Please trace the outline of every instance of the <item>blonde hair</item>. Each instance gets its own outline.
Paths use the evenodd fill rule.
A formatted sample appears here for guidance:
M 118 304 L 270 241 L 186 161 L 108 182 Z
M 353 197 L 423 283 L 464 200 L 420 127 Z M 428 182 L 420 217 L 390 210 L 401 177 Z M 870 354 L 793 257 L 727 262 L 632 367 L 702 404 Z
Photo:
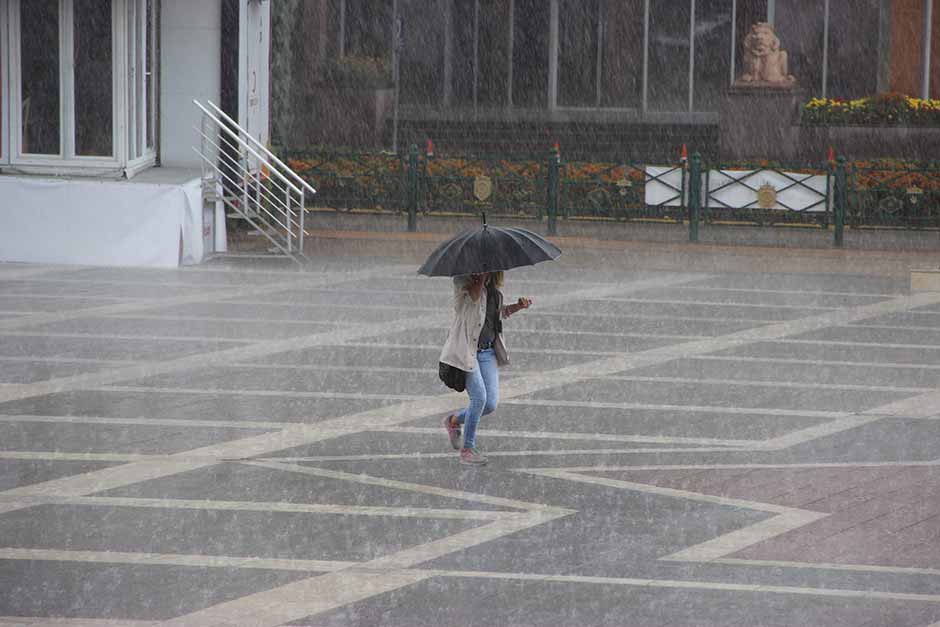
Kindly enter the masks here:
M 491 278 L 493 285 L 497 288 L 502 288 L 504 283 L 504 271 L 498 271 L 491 273 Z

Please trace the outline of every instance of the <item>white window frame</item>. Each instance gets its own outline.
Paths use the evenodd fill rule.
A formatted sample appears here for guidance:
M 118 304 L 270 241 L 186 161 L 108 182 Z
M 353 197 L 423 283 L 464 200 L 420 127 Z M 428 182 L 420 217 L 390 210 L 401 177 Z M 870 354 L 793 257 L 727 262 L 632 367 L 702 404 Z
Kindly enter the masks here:
M 4 65 L 2 78 L 3 113 L 0 117 L 4 135 L 0 147 L 0 165 L 8 165 L 24 172 L 57 174 L 94 175 L 106 174 L 131 176 L 156 164 L 156 136 L 152 146 L 147 146 L 148 125 L 155 125 L 158 94 L 158 67 L 154 58 L 151 97 L 147 99 L 147 0 L 112 0 L 112 155 L 108 157 L 75 155 L 75 145 L 74 36 L 74 0 L 59 0 L 60 153 L 52 155 L 21 152 L 22 138 L 22 95 L 20 3 L 27 0 L 0 0 L 0 46 Z M 150 5 L 154 13 L 149 34 L 156 56 L 159 1 Z M 129 71 L 133 62 L 133 74 Z
M 9 0 L 0 0 L 0 165 L 9 165 L 10 153 L 10 127 L 9 123 L 10 99 L 10 50 L 8 33 L 9 13 Z
M 11 130 L 16 129 L 10 138 L 10 164 L 29 171 L 59 173 L 73 171 L 94 173 L 118 170 L 124 159 L 124 150 L 119 140 L 122 120 L 119 98 L 113 96 L 121 91 L 124 80 L 121 61 L 123 54 L 119 33 L 124 3 L 120 0 L 112 1 L 112 144 L 113 154 L 109 157 L 75 155 L 75 103 L 73 63 L 74 59 L 74 0 L 59 0 L 60 94 L 60 152 L 56 156 L 21 152 L 22 121 L 21 22 L 20 3 L 25 0 L 12 0 L 11 5 L 9 34 L 11 55 L 9 78 L 11 101 L 9 124 Z
M 126 55 L 122 57 L 122 63 L 126 63 L 126 69 L 122 69 L 122 75 L 126 77 L 126 83 L 123 91 L 124 103 L 122 110 L 127 111 L 125 141 L 127 156 L 125 175 L 129 178 L 141 171 L 155 165 L 156 159 L 155 146 L 147 146 L 148 126 L 155 124 L 155 101 L 157 97 L 157 86 L 155 81 L 149 103 L 147 97 L 148 58 L 147 53 L 147 0 L 126 0 L 126 13 L 122 24 L 126 24 L 121 37 L 127 47 Z M 155 14 L 152 21 L 150 36 L 153 43 L 153 54 L 157 52 L 156 35 L 158 2 L 153 2 L 151 7 Z M 156 66 L 155 64 L 153 80 L 156 81 Z

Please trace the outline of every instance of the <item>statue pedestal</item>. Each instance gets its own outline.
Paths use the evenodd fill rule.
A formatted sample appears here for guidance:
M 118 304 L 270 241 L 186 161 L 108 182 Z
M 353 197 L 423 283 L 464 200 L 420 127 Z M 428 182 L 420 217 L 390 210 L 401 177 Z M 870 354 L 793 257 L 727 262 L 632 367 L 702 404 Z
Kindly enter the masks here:
M 719 106 L 719 153 L 722 160 L 754 160 L 791 161 L 806 157 L 802 153 L 799 121 L 801 105 L 807 100 L 807 91 L 797 87 L 733 86 L 723 91 Z

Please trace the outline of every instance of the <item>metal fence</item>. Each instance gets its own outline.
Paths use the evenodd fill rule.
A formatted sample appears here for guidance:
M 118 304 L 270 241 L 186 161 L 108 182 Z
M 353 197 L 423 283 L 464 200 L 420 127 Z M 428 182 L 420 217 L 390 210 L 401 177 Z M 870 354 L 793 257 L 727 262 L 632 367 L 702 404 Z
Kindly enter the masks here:
M 919 229 L 940 227 L 940 162 L 914 163 L 891 161 L 887 162 L 863 162 L 852 164 L 848 172 L 847 223 L 855 229 L 873 225 L 900 228 Z
M 488 215 L 545 220 L 548 233 L 555 234 L 558 220 L 655 221 L 688 226 L 690 240 L 697 241 L 700 225 L 796 226 L 833 231 L 833 244 L 841 246 L 845 224 L 853 228 L 940 228 L 940 163 L 882 162 L 848 162 L 841 158 L 821 163 L 705 163 L 697 153 L 686 159 L 684 150 L 674 162 L 642 163 L 635 160 L 565 161 L 557 147 L 535 157 L 435 155 L 430 142 L 423 151 L 412 145 L 406 154 L 317 152 L 285 154 L 285 160 L 318 189 L 312 208 L 407 213 L 409 229 L 417 229 L 417 215 Z

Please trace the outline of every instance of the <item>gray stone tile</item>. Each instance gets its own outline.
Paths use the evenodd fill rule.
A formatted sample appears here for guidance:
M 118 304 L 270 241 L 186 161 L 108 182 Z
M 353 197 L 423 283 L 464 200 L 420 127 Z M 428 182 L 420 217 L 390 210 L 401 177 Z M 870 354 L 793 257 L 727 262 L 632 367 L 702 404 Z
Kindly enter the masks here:
M 158 299 L 170 296 L 181 296 L 205 293 L 205 287 L 197 286 L 146 284 L 129 284 L 38 280 L 28 278 L 20 280 L 0 280 L 0 291 L 7 295 L 17 294 L 34 295 L 51 295 L 72 297 L 93 296 L 101 296 L 117 298 L 135 298 Z
M 113 417 L 267 421 L 280 422 L 315 422 L 400 402 L 396 400 L 370 399 L 334 399 L 273 397 L 264 395 L 190 394 L 156 391 L 136 391 L 132 392 L 97 390 L 65 392 L 0 403 L 0 413 L 8 415 L 68 415 Z
M 453 283 L 450 278 L 416 276 L 387 279 L 370 279 L 339 283 L 333 286 L 337 289 L 354 290 L 366 290 L 378 292 L 399 291 L 410 291 L 425 294 L 441 294 L 452 295 Z M 506 275 L 503 289 L 507 297 L 511 299 L 513 294 L 554 294 L 562 292 L 571 291 L 573 285 L 581 286 L 579 282 L 573 281 L 567 285 L 559 282 L 533 282 L 521 277 Z
M 564 335 L 551 332 L 531 331 L 514 329 L 507 323 L 504 327 L 505 337 L 511 354 L 517 350 L 536 349 L 541 351 L 552 350 L 582 351 L 635 352 L 682 342 L 687 340 L 668 338 L 658 338 L 608 334 L 576 335 Z M 361 338 L 357 343 L 369 343 L 403 345 L 426 345 L 443 346 L 447 332 L 446 328 L 425 329 Z
M 824 439 L 811 441 L 794 447 L 790 454 L 820 462 L 843 462 L 860 460 L 913 461 L 929 461 L 937 458 L 937 444 L 940 440 L 940 421 L 897 418 L 887 418 Z
M 917 329 L 888 329 L 850 327 L 836 327 L 794 336 L 789 339 L 871 343 L 896 344 L 906 344 L 916 346 L 932 346 L 940 348 L 940 328 L 936 331 Z
M 580 583 L 448 578 L 435 578 L 332 611 L 296 621 L 291 625 L 317 627 L 435 627 L 441 625 L 481 625 L 524 627 L 582 627 L 586 625 L 612 627 L 636 626 L 651 627 L 857 627 L 890 615 L 895 622 L 876 624 L 900 627 L 923 627 L 924 621 L 940 615 L 936 609 L 922 606 L 904 607 L 904 602 L 762 593 L 740 593 L 711 590 L 689 590 Z
M 0 460 L 0 490 L 6 490 L 40 483 L 69 476 L 81 474 L 110 467 L 117 464 L 107 462 L 85 461 L 12 460 Z
M 272 273 L 245 272 L 221 270 L 216 271 L 204 268 L 153 269 L 145 268 L 109 268 L 104 267 L 84 269 L 70 272 L 67 278 L 74 280 L 133 282 L 174 286 L 178 285 L 189 286 L 196 285 L 213 287 L 218 286 L 242 287 L 252 285 L 266 285 L 274 279 L 290 280 L 291 275 L 282 272 Z
M 241 318 L 264 319 L 271 320 L 273 324 L 282 324 L 274 321 L 288 320 L 298 322 L 343 323 L 374 323 L 411 318 L 428 312 L 403 307 L 394 309 L 390 308 L 370 308 L 367 304 L 338 306 L 331 303 L 322 303 L 317 306 L 285 305 L 275 303 L 267 304 L 246 303 L 229 301 L 218 301 L 209 303 L 196 303 L 149 309 L 142 312 L 148 315 L 163 316 L 183 316 L 237 319 Z
M 332 325 L 311 323 L 272 324 L 266 322 L 244 321 L 188 320 L 184 321 L 168 320 L 157 320 L 145 318 L 81 318 L 67 321 L 31 326 L 23 329 L 33 332 L 66 333 L 166 337 L 194 337 L 257 341 L 288 338 L 327 332 L 336 327 Z
M 0 383 L 29 383 L 70 376 L 83 373 L 92 372 L 111 367 L 107 363 L 67 362 L 16 362 L 0 360 Z
M 514 334 L 518 331 L 563 332 L 624 333 L 701 336 L 712 337 L 761 326 L 761 323 L 745 322 L 729 320 L 689 320 L 665 318 L 652 319 L 624 316 L 568 316 L 556 314 L 546 315 L 530 309 L 523 314 L 504 323 L 506 330 Z
M 276 353 L 253 360 L 255 364 L 310 365 L 316 364 L 342 366 L 421 368 L 431 368 L 436 370 L 441 348 L 429 346 L 401 346 L 391 347 L 371 346 L 324 345 L 306 349 Z
M 940 309 L 936 311 L 929 311 L 921 309 L 914 309 L 913 311 L 897 313 L 867 319 L 856 324 L 882 325 L 903 326 L 915 326 L 940 328 Z
M 480 434 L 484 438 L 487 428 L 528 431 L 568 432 L 631 435 L 762 440 L 821 423 L 824 419 L 798 416 L 734 413 L 714 413 L 645 409 L 624 409 L 560 406 L 526 405 L 524 400 L 501 404 L 494 413 L 483 418 Z M 437 426 L 437 419 L 423 418 L 412 422 L 408 426 Z
M 430 307 L 439 308 L 443 312 L 449 311 L 452 300 L 452 295 L 446 292 L 433 294 L 393 292 L 345 291 L 338 289 L 297 289 L 271 293 L 266 296 L 268 300 L 285 304 L 330 303 L 337 305 L 378 305 L 400 307 Z
M 738 348 L 716 351 L 714 355 L 729 356 L 769 357 L 791 359 L 887 363 L 940 365 L 940 350 L 933 348 L 916 348 L 912 347 L 898 348 L 892 347 L 831 345 L 777 342 L 757 342 Z
M 854 294 L 831 294 L 811 292 L 787 291 L 758 291 L 752 292 L 716 287 L 708 289 L 690 289 L 678 286 L 665 289 L 644 290 L 631 294 L 631 298 L 657 300 L 684 300 L 694 304 L 699 301 L 715 302 L 746 305 L 831 307 L 856 307 L 886 300 L 889 296 Z M 781 288 L 766 288 L 779 290 Z M 695 287 L 702 288 L 701 284 Z
M 285 449 L 267 457 L 352 456 L 407 455 L 450 454 L 457 460 L 456 453 L 450 445 L 443 427 L 442 417 L 424 421 L 420 426 L 435 429 L 439 433 L 395 433 L 394 427 L 386 431 L 358 433 L 298 447 Z M 582 449 L 618 449 L 667 447 L 665 444 L 636 443 L 586 439 L 525 438 L 490 434 L 487 429 L 506 430 L 496 413 L 482 417 L 478 427 L 477 441 L 488 453 L 537 451 L 558 451 Z M 526 433 L 523 428 L 519 433 Z
M 368 505 L 407 508 L 429 508 L 471 510 L 517 510 L 457 498 L 317 476 L 284 470 L 230 463 L 182 473 L 161 479 L 156 479 L 101 493 L 97 496 L 139 498 L 217 500 L 260 502 L 276 502 L 357 506 Z
M 0 355 L 9 356 L 27 356 L 39 359 L 46 357 L 73 357 L 86 359 L 151 360 L 170 359 L 205 352 L 219 351 L 244 344 L 221 340 L 213 341 L 194 340 L 142 339 L 125 338 L 118 340 L 89 337 L 51 337 L 18 335 L 14 332 L 2 332 L 0 336 Z
M 725 273 L 715 277 L 704 279 L 694 284 L 698 286 L 758 289 L 847 292 L 866 294 L 903 294 L 909 291 L 909 281 L 907 277 L 881 277 L 860 275 L 849 275 L 758 273 L 739 272 L 741 273 Z
M 665 303 L 619 300 L 579 300 L 579 301 L 558 306 L 552 309 L 564 312 L 589 313 L 611 316 L 620 316 L 627 317 L 634 315 L 669 317 L 701 317 L 731 320 L 741 319 L 758 320 L 770 322 L 796 319 L 820 314 L 824 312 L 817 309 L 782 309 L 774 306 L 760 307 L 739 307 L 732 305 L 714 305 L 691 302 L 687 303 Z
M 866 385 L 933 388 L 940 385 L 940 370 L 916 368 L 894 368 L 886 366 L 856 365 L 817 365 L 794 363 L 738 361 L 730 357 L 722 360 L 693 358 L 673 361 L 659 366 L 630 371 L 632 376 L 668 377 L 699 379 L 718 379 L 846 385 Z
M 40 312 L 74 311 L 74 310 L 112 305 L 123 301 L 118 298 L 93 298 L 69 297 L 37 298 L 25 296 L 16 296 L 0 295 L 0 311 L 22 311 L 23 313 Z
M 0 616 L 45 617 L 51 618 L 131 620 L 167 620 L 256 592 L 272 589 L 312 576 L 317 573 L 168 566 L 145 566 L 43 561 L 0 560 Z
M 76 453 L 104 453 L 169 454 L 193 449 L 217 443 L 260 435 L 269 431 L 254 429 L 234 429 L 214 427 L 158 426 L 138 425 L 113 425 L 78 423 L 18 422 L 0 422 L 0 450 L 7 451 L 25 450 Z
M 855 411 L 867 409 L 912 396 L 912 393 L 875 392 L 860 390 L 835 390 L 797 389 L 765 385 L 743 385 L 727 383 L 646 382 L 606 380 L 593 380 L 549 389 L 524 397 L 542 400 L 571 400 L 672 405 L 697 405 L 725 407 L 836 411 Z
M 687 379 L 688 383 L 626 381 L 599 377 L 575 384 L 562 381 L 534 398 L 585 403 L 581 406 L 505 402 L 480 424 L 480 440 L 493 457 L 486 468 L 462 467 L 444 435 L 439 415 L 403 421 L 402 425 L 429 428 L 429 432 L 365 431 L 267 453 L 266 458 L 357 456 L 353 460 L 296 463 L 390 481 L 380 486 L 229 462 L 128 485 L 101 494 L 116 497 L 492 510 L 500 507 L 434 493 L 436 488 L 569 508 L 569 516 L 441 557 L 421 566 L 430 568 L 738 583 L 940 595 L 940 578 L 913 574 L 664 562 L 662 556 L 766 519 L 771 513 L 515 472 L 534 467 L 909 461 L 936 460 L 940 421 L 887 419 L 779 450 L 666 451 L 675 445 L 493 436 L 494 430 L 762 440 L 820 424 L 820 418 L 692 410 L 595 408 L 592 402 L 841 411 L 865 409 L 911 395 L 778 387 L 776 381 L 936 388 L 932 370 L 839 365 L 739 362 L 735 356 L 883 363 L 940 364 L 940 350 L 926 348 L 931 332 L 862 329 L 856 325 L 824 332 L 859 334 L 860 341 L 909 340 L 917 349 L 761 342 L 721 352 L 723 361 L 686 359 L 623 374 Z M 351 280 L 329 288 L 294 289 L 252 298 L 252 286 L 307 277 L 297 272 L 88 269 L 61 273 L 63 280 L 0 279 L 0 312 L 64 311 L 153 297 L 155 304 L 136 319 L 86 318 L 39 327 L 105 333 L 283 338 L 283 320 L 344 324 L 436 316 L 441 323 L 408 332 L 269 355 L 253 362 L 284 368 L 204 367 L 117 385 L 221 388 L 229 392 L 197 394 L 169 391 L 73 390 L 0 404 L 2 414 L 313 423 L 399 403 L 392 399 L 291 397 L 290 392 L 442 395 L 435 369 L 450 310 L 450 283 L 412 275 L 416 267 L 386 264 L 392 279 Z M 714 337 L 771 322 L 821 314 L 819 307 L 851 307 L 907 292 L 907 281 L 853 276 L 754 274 L 704 275 L 689 285 L 624 293 L 621 300 L 593 299 L 542 309 L 539 296 L 562 292 L 675 274 L 571 267 L 561 262 L 513 271 L 506 294 L 528 293 L 538 305 L 505 324 L 514 366 L 501 372 L 504 381 L 521 374 L 593 361 L 609 351 L 640 351 L 685 340 L 629 337 L 629 333 Z M 310 625 L 723 625 L 923 626 L 940 619 L 937 603 L 709 590 L 441 577 L 297 622 Z M 76 550 L 131 551 L 317 559 L 367 559 L 481 526 L 485 522 L 418 518 L 68 505 L 60 502 L 0 514 L 0 545 Z M 162 620 L 287 583 L 315 573 L 29 561 L 0 561 L 0 616 L 51 616 Z M 20 420 L 0 423 L 0 451 L 174 452 L 266 432 L 228 427 L 43 423 Z M 75 362 L 42 363 L 44 357 L 149 361 L 213 352 L 241 343 L 36 337 L 2 334 L 0 355 L 27 356 L 34 362 L 0 362 L 0 380 L 69 377 Z M 0 491 L 115 466 L 111 463 L 0 460 Z M 312 273 L 382 267 L 384 259 L 315 258 Z M 161 296 L 204 294 L 216 288 L 243 293 L 224 301 L 161 307 Z M 932 309 L 868 320 L 900 326 L 934 326 Z M 148 316 L 189 316 L 205 321 L 148 320 Z M 395 480 L 427 487 L 425 492 L 395 488 Z M 736 379 L 763 380 L 767 385 L 734 385 Z M 655 303 L 630 298 L 686 302 Z
M 173 387 L 214 390 L 259 390 L 293 392 L 321 392 L 418 395 L 429 395 L 438 394 L 446 391 L 435 372 L 404 372 L 396 374 L 385 372 L 356 372 L 321 370 L 299 370 L 286 366 L 282 368 L 258 369 L 233 366 L 162 375 L 131 381 L 127 385 L 150 387 Z
M 375 339 L 367 338 L 361 341 L 351 342 L 347 345 L 337 346 L 330 345 L 295 351 L 288 351 L 267 356 L 252 361 L 261 364 L 332 364 L 345 367 L 391 367 L 428 369 L 431 377 L 435 379 L 442 345 L 433 345 L 423 342 L 419 345 L 409 344 L 386 346 L 369 343 Z M 515 372 L 548 370 L 603 358 L 601 353 L 570 354 L 528 350 L 516 346 L 513 339 L 509 337 L 511 365 L 500 372 L 510 376 Z
M 317 560 L 369 560 L 481 525 L 480 521 L 326 514 L 216 510 L 167 509 L 95 506 L 41 505 L 2 514 L 0 518 L 0 535 L 6 548 L 20 548 L 214 555 L 241 557 L 289 558 Z

